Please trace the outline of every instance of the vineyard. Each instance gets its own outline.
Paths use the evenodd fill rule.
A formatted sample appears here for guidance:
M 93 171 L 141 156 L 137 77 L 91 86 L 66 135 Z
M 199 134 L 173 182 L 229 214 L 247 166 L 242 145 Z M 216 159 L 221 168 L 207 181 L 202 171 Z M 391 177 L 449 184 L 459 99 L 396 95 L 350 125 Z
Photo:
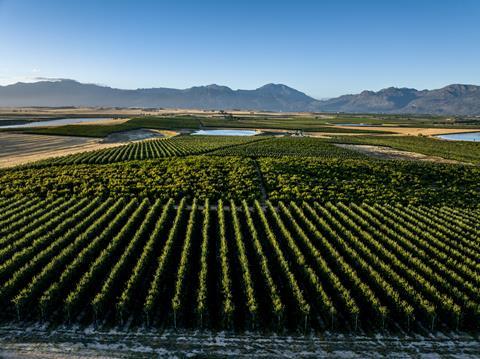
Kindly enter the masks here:
M 278 138 L 270 137 L 262 141 L 254 141 L 243 144 L 239 146 L 221 148 L 211 153 L 213 155 L 241 156 L 256 157 L 282 157 L 286 156 L 305 157 L 340 158 L 366 158 L 357 152 L 352 151 L 334 146 L 328 141 L 323 139 L 304 137 L 280 137 Z
M 314 157 L 288 156 L 278 157 L 260 157 L 203 155 L 165 158 L 139 161 L 129 161 L 109 164 L 43 165 L 0 170 L 0 196 L 31 195 L 47 196 L 51 195 L 114 196 L 144 196 L 163 199 L 188 197 L 189 199 L 198 198 L 249 200 L 262 198 L 262 185 L 267 198 L 274 200 L 316 200 L 324 203 L 329 201 L 418 204 L 431 205 L 476 206 L 480 198 L 480 189 L 479 185 L 480 167 L 407 161 L 376 160 L 356 158 L 348 153 L 339 152 L 335 150 L 322 156 Z
M 478 182 L 480 174 L 480 167 L 476 166 L 443 164 L 398 160 L 389 160 L 355 159 L 341 156 L 327 159 L 320 157 L 306 157 L 302 158 L 286 157 L 277 158 L 271 157 L 258 158 L 258 162 L 269 198 L 273 200 L 295 200 L 299 198 L 306 200 L 318 200 L 324 202 L 332 201 L 392 203 L 465 206 L 476 205 L 480 198 L 480 188 Z
M 119 147 L 81 153 L 73 155 L 60 157 L 52 160 L 42 161 L 36 165 L 69 164 L 105 164 L 126 161 L 155 159 L 168 157 L 181 156 L 200 154 L 213 151 L 220 148 L 228 148 L 260 140 L 256 138 L 216 136 L 210 139 L 206 139 L 202 136 L 181 136 L 170 139 L 161 139 L 136 142 Z
M 480 165 L 480 145 L 478 142 L 458 141 L 449 141 L 439 140 L 431 137 L 415 136 L 349 136 L 337 136 L 330 141 L 337 142 L 359 144 L 365 144 L 381 146 L 387 146 L 402 150 L 421 153 L 427 155 L 438 156 L 447 159 Z
M 227 329 L 241 331 L 254 329 L 279 331 L 342 330 L 426 330 L 447 329 L 478 330 L 480 315 L 480 209 L 442 206 L 407 206 L 387 204 L 357 204 L 306 202 L 288 202 L 181 199 L 158 199 L 118 197 L 22 197 L 0 198 L 0 300 L 3 309 L 0 320 L 45 321 L 52 323 L 95 323 L 100 326 Z
M 179 136 L 171 138 L 142 141 L 118 147 L 81 153 L 38 162 L 33 167 L 49 165 L 105 164 L 136 160 L 146 160 L 173 157 L 179 157 L 191 155 L 208 154 L 218 156 L 265 157 L 279 157 L 288 156 L 334 158 L 354 158 L 361 159 L 366 157 L 357 152 L 337 147 L 325 139 L 302 137 L 304 138 L 261 136 L 256 137 L 208 136 Z

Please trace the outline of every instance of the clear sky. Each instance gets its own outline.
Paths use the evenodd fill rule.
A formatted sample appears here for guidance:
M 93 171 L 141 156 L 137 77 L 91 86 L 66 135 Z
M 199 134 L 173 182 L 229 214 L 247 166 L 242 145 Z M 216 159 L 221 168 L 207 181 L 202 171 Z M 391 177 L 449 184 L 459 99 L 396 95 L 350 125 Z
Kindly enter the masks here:
M 179 88 L 216 83 L 236 88 L 251 89 L 270 82 L 287 84 L 317 98 L 331 97 L 346 93 L 355 93 L 364 89 L 377 90 L 390 86 L 423 88 L 438 88 L 451 83 L 480 84 L 480 0 L 332 0 L 328 1 L 208 0 L 199 1 L 167 0 L 0 0 L 0 84 L 32 80 L 36 78 L 68 78 L 122 88 L 155 87 L 172 87 Z

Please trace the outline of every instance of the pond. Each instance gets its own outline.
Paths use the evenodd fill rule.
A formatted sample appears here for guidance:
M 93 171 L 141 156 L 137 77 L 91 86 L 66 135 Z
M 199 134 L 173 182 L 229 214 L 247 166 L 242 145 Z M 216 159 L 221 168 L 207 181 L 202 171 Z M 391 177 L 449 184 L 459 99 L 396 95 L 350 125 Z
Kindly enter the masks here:
M 459 133 L 455 134 L 437 135 L 436 137 L 447 140 L 459 141 L 480 142 L 480 132 L 471 132 L 469 133 Z
M 17 119 L 4 119 L 0 120 L 0 129 L 17 128 L 33 128 L 38 127 L 59 126 L 64 125 L 77 124 L 87 122 L 94 122 L 98 121 L 113 120 L 110 118 L 60 118 L 62 119 L 57 119 L 37 121 L 33 121 L 21 124 L 7 125 L 3 126 L 1 121 L 12 121 Z
M 235 130 L 231 129 L 233 130 L 198 130 L 192 133 L 192 135 L 203 135 L 222 136 L 254 136 L 260 134 L 261 132 L 253 130 Z

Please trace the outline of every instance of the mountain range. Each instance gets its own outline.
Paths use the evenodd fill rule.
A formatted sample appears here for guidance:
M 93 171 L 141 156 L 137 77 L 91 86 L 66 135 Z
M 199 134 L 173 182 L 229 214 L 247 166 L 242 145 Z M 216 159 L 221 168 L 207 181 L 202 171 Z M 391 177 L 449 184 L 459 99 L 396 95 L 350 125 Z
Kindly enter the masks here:
M 159 88 L 152 88 L 129 90 L 119 89 L 92 84 L 84 84 L 73 80 L 64 79 L 53 81 L 42 81 L 31 83 L 18 83 L 0 87 L 0 107 L 23 107 L 34 106 L 57 107 L 67 106 L 88 107 L 192 108 L 203 109 L 221 109 L 226 110 L 237 109 L 279 111 L 285 112 L 294 111 L 327 112 L 409 114 L 463 115 L 480 115 L 480 86 L 455 84 L 434 90 L 418 90 L 410 88 L 399 88 L 391 87 L 377 91 L 364 91 L 359 94 L 351 94 L 325 100 L 317 100 L 297 90 L 282 84 L 268 84 L 253 90 L 233 90 L 225 86 L 214 85 L 192 87 L 187 89 Z

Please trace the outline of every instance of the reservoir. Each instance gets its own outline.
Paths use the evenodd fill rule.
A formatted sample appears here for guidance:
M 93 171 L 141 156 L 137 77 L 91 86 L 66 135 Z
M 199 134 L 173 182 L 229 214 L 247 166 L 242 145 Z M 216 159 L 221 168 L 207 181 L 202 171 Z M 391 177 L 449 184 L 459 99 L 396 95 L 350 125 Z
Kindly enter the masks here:
M 462 133 L 452 134 L 440 135 L 436 136 L 436 137 L 447 140 L 462 141 L 476 142 L 480 142 L 480 132 L 471 132 L 469 133 Z

